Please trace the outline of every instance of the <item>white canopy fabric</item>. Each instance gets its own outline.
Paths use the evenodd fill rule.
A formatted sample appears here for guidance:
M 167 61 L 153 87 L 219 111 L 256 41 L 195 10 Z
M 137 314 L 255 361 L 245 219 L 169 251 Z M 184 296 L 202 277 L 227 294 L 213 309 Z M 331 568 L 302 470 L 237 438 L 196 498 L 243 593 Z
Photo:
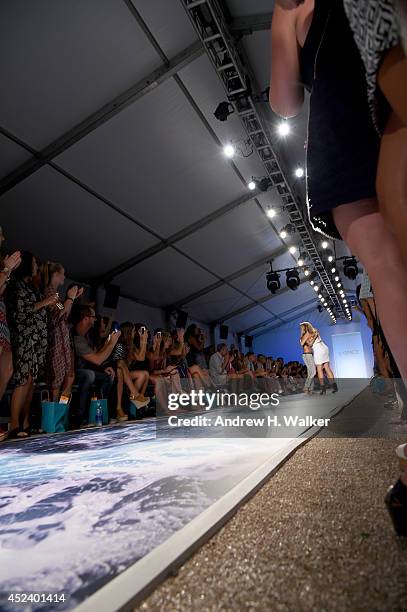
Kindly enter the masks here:
M 218 76 L 200 44 L 180 0 L 37 0 L 3 0 L 0 4 L 0 70 L 2 89 L 0 100 L 0 221 L 7 238 L 6 249 L 20 248 L 33 251 L 40 258 L 63 262 L 71 278 L 91 282 L 113 282 L 121 287 L 122 294 L 164 307 L 175 304 L 205 322 L 224 321 L 236 331 L 249 332 L 270 321 L 285 321 L 316 303 L 313 289 L 305 282 L 296 293 L 284 288 L 280 295 L 271 296 L 266 289 L 267 261 L 272 257 L 276 268 L 293 266 L 296 262 L 277 233 L 288 220 L 282 212 L 270 221 L 265 212 L 269 206 L 281 207 L 280 195 L 273 189 L 253 200 L 246 183 L 253 176 L 264 177 L 264 168 L 256 155 L 235 158 L 234 165 L 224 157 L 221 145 L 245 138 L 239 119 L 232 115 L 224 124 L 215 119 L 213 112 L 226 97 Z M 269 31 L 261 30 L 243 36 L 243 46 L 261 91 L 269 85 Z M 279 146 L 282 163 L 289 173 L 298 165 L 304 165 L 305 112 L 292 123 L 292 136 Z M 272 11 L 270 0 L 230 0 L 222 4 L 233 20 Z M 272 132 L 277 118 L 266 107 Z M 304 196 L 304 186 L 297 183 L 294 187 Z M 135 96 L 123 103 L 131 87 Z

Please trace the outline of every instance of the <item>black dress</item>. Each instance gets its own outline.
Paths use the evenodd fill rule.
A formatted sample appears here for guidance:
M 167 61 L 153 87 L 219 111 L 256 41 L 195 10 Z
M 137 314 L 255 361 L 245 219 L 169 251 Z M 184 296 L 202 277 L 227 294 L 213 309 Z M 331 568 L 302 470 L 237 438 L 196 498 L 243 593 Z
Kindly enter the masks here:
M 343 0 L 315 0 L 313 19 L 303 48 L 300 53 L 301 78 L 305 87 L 311 91 L 307 146 L 307 202 L 309 219 L 314 229 L 331 238 L 340 238 L 332 218 L 332 209 L 340 205 L 376 196 L 375 184 L 380 142 L 370 114 L 367 96 L 365 70 L 344 11 Z

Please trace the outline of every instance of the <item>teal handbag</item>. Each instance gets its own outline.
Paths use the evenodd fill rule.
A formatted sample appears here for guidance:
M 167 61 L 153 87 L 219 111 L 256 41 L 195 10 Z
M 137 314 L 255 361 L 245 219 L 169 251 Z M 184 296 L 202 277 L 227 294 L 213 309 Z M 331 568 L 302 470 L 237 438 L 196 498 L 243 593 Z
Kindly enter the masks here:
M 90 403 L 89 416 L 89 424 L 96 424 L 96 412 L 98 407 L 100 407 L 102 411 L 102 415 L 103 425 L 107 425 L 109 423 L 108 404 L 108 399 L 102 399 L 92 398 Z
M 41 397 L 41 407 L 42 411 L 41 422 L 41 429 L 47 433 L 61 433 L 67 431 L 69 427 L 69 403 L 50 402 L 49 392 L 42 392 Z M 48 399 L 43 399 L 45 395 Z

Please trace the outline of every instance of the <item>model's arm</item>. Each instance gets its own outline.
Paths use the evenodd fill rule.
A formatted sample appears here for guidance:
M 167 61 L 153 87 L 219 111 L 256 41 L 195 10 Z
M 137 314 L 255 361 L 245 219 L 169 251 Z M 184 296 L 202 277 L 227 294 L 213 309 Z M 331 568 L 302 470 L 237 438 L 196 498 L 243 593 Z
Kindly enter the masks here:
M 301 83 L 299 56 L 299 45 L 297 40 L 296 29 L 297 11 L 282 8 L 277 1 L 273 14 L 271 33 L 271 78 L 269 99 L 271 107 L 275 113 L 286 118 L 295 116 L 300 112 L 304 99 L 304 89 Z

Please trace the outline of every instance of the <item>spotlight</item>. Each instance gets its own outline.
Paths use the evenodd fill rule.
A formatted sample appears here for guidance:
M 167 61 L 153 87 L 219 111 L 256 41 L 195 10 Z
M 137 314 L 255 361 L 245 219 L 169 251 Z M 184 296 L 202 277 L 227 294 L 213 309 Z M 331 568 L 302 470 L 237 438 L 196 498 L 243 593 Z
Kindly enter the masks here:
M 334 258 L 333 255 L 329 255 L 328 257 L 328 261 L 331 262 L 335 259 Z
M 294 269 L 286 271 L 286 279 L 287 285 L 292 291 L 297 290 L 300 285 L 300 279 L 298 271 Z
M 358 275 L 358 266 L 355 257 L 351 257 L 344 260 L 344 272 L 345 276 L 351 280 L 355 280 L 357 275 Z
M 252 191 L 256 189 L 256 182 L 252 179 L 248 184 L 248 189 Z
M 322 249 L 327 249 L 329 245 L 327 241 L 323 241 L 321 244 Z
M 224 155 L 228 158 L 233 158 L 236 152 L 236 151 L 235 147 L 231 144 L 229 144 L 225 146 L 223 150 Z
M 272 184 L 270 179 L 266 177 L 258 181 L 256 181 L 257 186 L 261 192 L 267 192 L 267 191 L 271 186 Z
M 342 300 L 343 304 L 346 304 L 348 302 L 346 301 L 348 300 L 344 299 Z
M 322 294 L 319 294 L 318 297 L 321 301 L 323 298 Z
M 223 122 L 227 120 L 230 115 L 234 113 L 234 109 L 232 105 L 228 102 L 221 102 L 216 109 L 214 113 L 215 118 L 220 121 Z
M 341 283 L 337 283 L 337 287 L 340 288 L 342 287 Z
M 307 278 L 310 274 L 310 271 L 306 268 L 305 270 L 304 268 L 304 274 Z
M 295 171 L 295 176 L 298 178 L 302 178 L 304 175 L 304 169 L 302 167 L 298 167 Z
M 331 273 L 334 274 L 335 274 L 336 270 L 336 269 L 334 266 L 331 270 Z
M 293 233 L 294 229 L 293 225 L 291 224 L 286 224 L 288 225 L 284 226 L 280 232 L 280 237 L 283 239 L 288 238 L 286 237 L 290 235 Z
M 315 284 L 314 280 L 311 280 L 310 283 L 311 287 L 312 286 Z
M 294 255 L 295 254 L 297 250 L 295 246 L 291 246 L 289 249 L 290 254 Z
M 274 272 L 272 268 L 272 264 L 269 265 L 271 266 L 270 271 L 266 274 L 267 286 L 268 290 L 273 294 L 274 294 L 281 288 L 280 275 L 276 272 Z
M 339 276 L 335 276 L 335 280 L 334 278 L 335 282 L 337 282 L 341 279 L 340 278 Z
M 290 131 L 290 127 L 287 121 L 283 121 L 279 124 L 278 129 L 278 131 L 279 135 L 284 137 L 288 135 Z
M 314 291 L 317 292 L 319 291 L 319 288 L 316 284 L 314 287 Z
M 298 261 L 298 265 L 301 267 L 304 266 L 305 261 L 306 259 L 306 255 L 304 253 L 300 253 Z
M 268 217 L 272 219 L 273 218 L 275 217 L 277 213 L 276 212 L 274 208 L 269 208 L 266 213 Z

